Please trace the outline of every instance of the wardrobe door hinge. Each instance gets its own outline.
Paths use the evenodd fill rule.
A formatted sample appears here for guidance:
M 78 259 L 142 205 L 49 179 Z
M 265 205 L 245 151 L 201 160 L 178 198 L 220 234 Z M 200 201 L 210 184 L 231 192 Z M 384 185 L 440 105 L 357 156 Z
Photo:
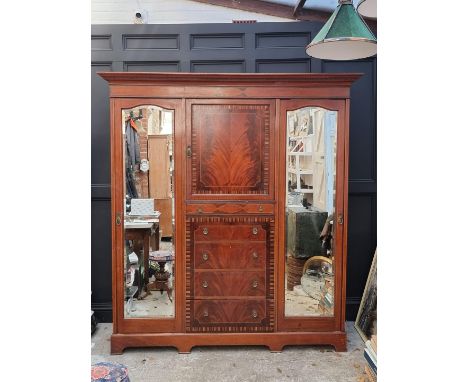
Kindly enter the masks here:
M 189 159 L 192 155 L 192 151 L 191 146 L 187 146 L 186 153 L 186 154 Z

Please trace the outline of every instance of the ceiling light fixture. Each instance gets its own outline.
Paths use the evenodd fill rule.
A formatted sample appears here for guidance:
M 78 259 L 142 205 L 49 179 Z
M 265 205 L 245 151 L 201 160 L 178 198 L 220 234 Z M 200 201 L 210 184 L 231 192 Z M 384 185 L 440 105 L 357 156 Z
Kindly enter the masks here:
M 325 24 L 312 41 L 306 48 L 306 53 L 311 56 L 322 59 L 341 60 L 350 60 L 374 56 L 377 52 L 377 40 L 370 29 L 359 14 L 357 13 L 351 0 L 339 0 L 339 4 L 330 18 Z

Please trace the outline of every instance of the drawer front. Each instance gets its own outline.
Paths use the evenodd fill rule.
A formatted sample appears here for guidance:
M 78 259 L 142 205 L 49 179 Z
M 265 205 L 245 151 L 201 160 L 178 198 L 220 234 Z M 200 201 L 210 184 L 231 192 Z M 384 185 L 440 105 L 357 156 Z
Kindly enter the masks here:
M 196 228 L 194 232 L 194 242 L 207 241 L 223 241 L 242 240 L 265 241 L 266 237 L 266 230 L 259 224 L 251 224 L 247 225 L 243 224 L 234 224 L 236 225 L 228 224 L 217 225 L 211 224 L 204 224 Z
M 198 324 L 247 324 L 260 324 L 266 317 L 266 300 L 251 300 L 247 301 L 231 300 L 205 300 L 203 301 L 194 301 L 193 317 Z
M 186 214 L 254 214 L 258 215 L 267 214 L 274 214 L 274 205 L 270 203 L 222 203 L 210 204 L 205 203 L 201 204 L 187 204 L 186 209 Z
M 194 269 L 265 269 L 266 263 L 266 245 L 263 243 L 250 242 L 244 243 L 216 243 L 203 242 L 194 244 Z
M 186 217 L 185 295 L 185 331 L 193 333 L 240 333 L 271 332 L 275 331 L 274 274 L 274 243 L 275 221 L 273 216 L 247 215 L 224 215 L 193 214 Z M 252 317 L 252 309 L 256 310 L 255 317 Z
M 266 293 L 265 282 L 265 271 L 196 271 L 193 278 L 194 286 L 194 299 L 213 297 L 219 298 L 242 297 L 248 297 L 252 296 L 259 297 L 265 297 Z

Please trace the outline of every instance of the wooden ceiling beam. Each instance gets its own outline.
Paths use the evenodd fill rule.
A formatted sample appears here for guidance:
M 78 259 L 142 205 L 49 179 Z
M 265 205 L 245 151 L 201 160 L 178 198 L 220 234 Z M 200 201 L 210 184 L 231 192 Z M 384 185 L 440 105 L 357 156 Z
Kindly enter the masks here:
M 286 5 L 268 2 L 269 1 L 257 0 L 192 0 L 197 2 L 234 9 L 269 15 L 289 19 L 298 19 L 293 16 L 294 8 Z M 330 16 L 330 12 L 317 11 L 311 14 L 308 10 L 302 10 L 301 14 L 305 13 L 304 18 L 301 15 L 301 19 L 307 20 L 324 21 Z
M 293 13 L 293 17 L 297 17 L 295 16 L 302 10 L 304 5 L 306 1 L 307 0 L 298 0 L 294 8 Z
M 300 5 L 301 2 L 306 3 L 304 1 L 299 0 L 295 7 L 270 2 L 262 0 L 191 0 L 197 2 L 239 10 L 269 15 L 289 19 L 309 21 L 316 21 L 325 23 L 329 18 L 331 16 L 332 12 L 314 9 L 303 8 L 304 4 Z M 364 19 L 375 35 L 377 30 L 377 21 L 374 19 L 364 18 Z

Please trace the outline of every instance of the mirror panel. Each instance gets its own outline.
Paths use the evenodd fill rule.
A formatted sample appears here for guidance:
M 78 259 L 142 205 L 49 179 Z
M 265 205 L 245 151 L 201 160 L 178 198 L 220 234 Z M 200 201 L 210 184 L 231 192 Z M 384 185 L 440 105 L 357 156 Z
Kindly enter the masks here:
M 125 178 L 124 191 L 125 198 L 124 202 L 124 288 L 125 292 L 124 311 L 124 318 L 174 317 L 175 311 L 174 297 L 175 269 L 174 225 L 174 166 L 173 153 L 174 111 L 151 105 L 146 105 L 122 110 L 123 160 Z
M 287 112 L 286 182 L 285 241 L 285 316 L 293 317 L 310 316 L 334 316 L 334 257 L 333 244 L 335 199 L 337 112 L 318 107 L 306 107 Z

